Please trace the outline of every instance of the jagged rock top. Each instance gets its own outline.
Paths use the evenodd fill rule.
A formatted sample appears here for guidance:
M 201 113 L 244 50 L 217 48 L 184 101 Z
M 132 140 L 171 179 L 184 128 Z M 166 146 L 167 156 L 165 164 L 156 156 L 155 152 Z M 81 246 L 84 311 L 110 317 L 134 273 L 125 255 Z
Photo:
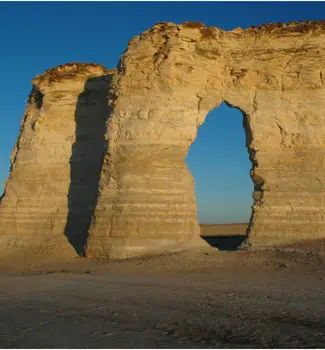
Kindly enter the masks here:
M 281 22 L 275 23 L 267 23 L 260 26 L 252 26 L 245 29 L 240 28 L 236 28 L 231 31 L 240 31 L 248 33 L 256 32 L 254 33 L 260 32 L 264 34 L 281 34 L 296 33 L 317 32 L 321 31 L 325 33 L 325 20 L 320 21 L 301 21 L 297 22 L 293 21 L 287 24 Z M 206 27 L 203 23 L 199 22 L 184 22 L 180 26 L 191 28 L 198 28 L 204 31 L 208 28 L 215 28 L 221 31 L 226 32 L 221 29 L 217 27 Z
M 258 26 L 252 26 L 245 29 L 239 27 L 229 31 L 223 30 L 220 28 L 212 26 L 207 26 L 200 22 L 185 22 L 178 25 L 172 22 L 161 22 L 156 24 L 151 28 L 140 34 L 140 37 L 153 32 L 164 32 L 168 33 L 172 28 L 177 31 L 183 29 L 196 29 L 200 31 L 201 35 L 201 39 L 206 39 L 215 36 L 216 33 L 223 34 L 248 35 L 269 35 L 280 36 L 293 35 L 316 34 L 325 33 L 325 20 L 315 21 L 307 20 L 297 22 L 293 21 L 287 24 L 285 23 L 269 23 Z M 94 76 L 94 77 L 102 75 L 111 74 L 115 72 L 115 70 L 109 70 L 100 64 L 71 62 L 47 70 L 42 74 L 37 75 L 32 81 L 33 85 L 36 86 L 44 82 L 48 84 L 68 79 L 74 79 L 78 76 L 89 77 Z
M 279 37 L 300 38 L 306 36 L 316 36 L 321 34 L 325 35 L 325 20 L 319 21 L 305 21 L 285 23 L 270 23 L 259 26 L 254 26 L 243 29 L 239 27 L 229 31 L 213 26 L 207 26 L 200 22 L 185 22 L 181 24 L 177 24 L 170 22 L 164 22 L 158 23 L 151 28 L 136 36 L 130 40 L 128 48 L 122 56 L 119 67 L 112 70 L 110 70 L 99 64 L 87 63 L 78 63 L 74 62 L 61 65 L 51 69 L 46 70 L 43 74 L 37 76 L 32 80 L 33 86 L 41 91 L 57 89 L 62 83 L 66 84 L 66 88 L 69 90 L 73 89 L 72 84 L 84 83 L 86 79 L 109 75 L 122 72 L 121 68 L 127 56 L 132 60 L 139 60 L 142 56 L 142 49 L 145 53 L 147 48 L 138 49 L 137 45 L 140 41 L 144 41 L 148 40 L 148 45 L 153 47 L 159 51 L 161 45 L 160 38 L 166 39 L 171 38 L 180 38 L 184 41 L 203 43 L 220 39 L 226 39 L 231 38 L 235 40 L 240 39 L 266 37 L 278 39 Z M 139 54 L 134 56 L 133 46 Z M 154 44 L 152 38 L 158 38 L 157 42 Z
M 245 30 L 247 32 L 252 31 L 265 33 L 278 34 L 282 35 L 294 33 L 298 34 L 299 33 L 303 34 L 309 32 L 307 33 L 317 32 L 317 33 L 321 32 L 325 33 L 325 20 L 315 21 L 305 20 L 307 21 L 301 21 L 297 22 L 293 21 L 287 24 L 279 22 L 280 23 L 270 23 L 264 24 L 260 26 L 254 26 L 250 27 Z
M 43 74 L 37 75 L 32 81 L 34 86 L 46 85 L 50 85 L 54 83 L 60 82 L 64 80 L 69 80 L 81 78 L 83 80 L 86 78 L 96 77 L 113 73 L 115 71 L 107 69 L 103 66 L 99 64 L 87 63 L 79 63 L 74 62 L 61 65 L 47 70 Z
M 315 21 L 308 20 L 297 22 L 293 21 L 287 24 L 282 22 L 276 23 L 269 23 L 258 26 L 252 26 L 245 29 L 239 27 L 230 31 L 226 31 L 214 26 L 207 26 L 200 22 L 185 22 L 179 25 L 171 22 L 164 22 L 158 23 L 146 32 L 162 32 L 173 27 L 179 30 L 184 28 L 191 29 L 196 29 L 200 30 L 203 39 L 208 37 L 212 37 L 214 32 L 218 32 L 221 34 L 228 34 L 256 35 L 260 34 L 265 35 L 283 36 L 292 35 L 314 34 L 325 33 L 325 20 Z

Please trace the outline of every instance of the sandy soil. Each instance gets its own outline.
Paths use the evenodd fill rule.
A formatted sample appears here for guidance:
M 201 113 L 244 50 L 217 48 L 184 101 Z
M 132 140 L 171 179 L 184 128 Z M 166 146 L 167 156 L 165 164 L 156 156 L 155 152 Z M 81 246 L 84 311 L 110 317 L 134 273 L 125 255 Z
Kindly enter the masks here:
M 96 261 L 83 258 L 66 258 L 59 261 L 55 258 L 40 256 L 22 256 L 14 261 L 4 260 L 0 261 L 0 348 L 199 348 L 312 347 L 325 348 L 325 257 L 316 253 L 320 243 L 309 244 L 310 250 L 289 249 L 285 250 L 245 251 L 222 251 L 208 246 L 178 253 L 144 258 L 119 261 Z

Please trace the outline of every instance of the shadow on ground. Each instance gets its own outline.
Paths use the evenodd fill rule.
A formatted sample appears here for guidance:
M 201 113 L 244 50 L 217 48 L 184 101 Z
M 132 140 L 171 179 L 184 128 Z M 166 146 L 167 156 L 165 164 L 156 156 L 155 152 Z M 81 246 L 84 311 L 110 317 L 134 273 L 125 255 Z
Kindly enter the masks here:
M 220 250 L 231 251 L 238 250 L 245 241 L 247 237 L 247 235 L 237 235 L 225 236 L 221 236 L 217 235 L 219 236 L 201 236 L 201 238 L 205 240 L 209 245 Z

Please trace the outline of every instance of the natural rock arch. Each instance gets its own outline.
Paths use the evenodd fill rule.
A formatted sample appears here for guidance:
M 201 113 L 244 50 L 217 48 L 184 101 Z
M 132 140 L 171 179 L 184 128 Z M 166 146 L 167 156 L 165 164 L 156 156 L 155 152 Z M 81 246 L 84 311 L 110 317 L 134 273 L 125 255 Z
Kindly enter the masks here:
M 198 240 L 199 234 L 192 178 L 184 161 L 189 147 L 196 136 L 197 128 L 203 121 L 208 112 L 224 101 L 245 113 L 248 147 L 253 165 L 251 176 L 255 184 L 253 215 L 249 231 L 250 243 L 253 247 L 278 246 L 325 238 L 324 225 L 324 128 L 325 94 L 323 77 L 325 70 L 325 22 L 299 22 L 225 31 L 197 23 L 161 23 L 132 39 L 116 70 L 110 71 L 98 65 L 71 64 L 52 69 L 33 81 L 34 88 L 41 92 L 43 97 L 42 106 L 38 109 L 32 97 L 27 107 L 19 139 L 12 160 L 12 170 L 0 208 L 0 247 L 6 247 L 10 244 L 27 248 L 34 246 L 63 248 L 67 246 L 63 234 L 67 213 L 67 193 L 69 185 L 69 160 L 75 136 L 74 115 L 77 100 L 89 78 L 100 80 L 109 78 L 108 94 L 97 93 L 105 84 L 94 87 L 92 103 L 102 105 L 99 99 L 108 98 L 108 113 L 98 192 L 89 230 L 86 255 L 96 257 L 127 257 L 179 249 Z M 100 114 L 86 106 L 84 113 Z M 30 167 L 32 160 L 38 168 Z
M 195 196 L 197 204 L 197 217 L 200 224 L 201 236 L 209 242 L 216 243 L 216 239 L 209 236 L 213 234 L 212 227 L 206 227 L 212 224 L 239 224 L 236 231 L 230 231 L 235 228 L 231 225 L 223 231 L 214 232 L 219 236 L 218 240 L 230 248 L 244 247 L 240 243 L 247 239 L 245 226 L 250 220 L 252 212 L 254 185 L 250 175 L 252 166 L 247 146 L 250 142 L 251 135 L 247 127 L 247 118 L 238 108 L 234 108 L 225 103 L 220 105 L 209 112 L 197 131 L 197 136 L 189 148 L 185 161 L 194 179 Z M 223 242 L 221 236 L 229 235 L 238 236 L 236 240 L 237 246 L 229 244 L 233 241 L 230 237 Z

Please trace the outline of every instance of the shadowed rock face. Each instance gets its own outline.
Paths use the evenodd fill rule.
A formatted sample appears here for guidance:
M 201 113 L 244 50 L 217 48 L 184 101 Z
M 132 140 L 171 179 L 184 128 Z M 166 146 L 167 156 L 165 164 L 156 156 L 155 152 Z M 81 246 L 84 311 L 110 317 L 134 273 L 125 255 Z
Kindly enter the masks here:
M 291 245 L 305 240 L 325 238 L 324 221 L 324 133 L 325 91 L 324 87 L 325 65 L 325 23 L 311 21 L 287 24 L 271 24 L 244 30 L 238 28 L 229 32 L 197 23 L 161 23 L 131 40 L 117 70 L 109 71 L 100 65 L 72 64 L 57 67 L 34 79 L 34 86 L 23 119 L 20 135 L 13 153 L 11 171 L 0 206 L 0 249 L 10 247 L 69 250 L 68 240 L 79 254 L 102 258 L 121 258 L 176 250 L 199 241 L 199 226 L 197 222 L 193 180 L 184 160 L 200 126 L 209 112 L 223 101 L 243 111 L 248 149 L 252 163 L 251 176 L 255 184 L 253 212 L 249 229 L 249 243 L 254 247 Z
M 107 149 L 107 144 L 105 139 L 107 118 L 109 114 L 108 98 L 111 75 L 107 74 L 93 78 L 89 78 L 85 84 L 84 91 L 79 95 L 75 113 L 75 141 L 72 147 L 72 152 L 70 160 L 70 183 L 68 195 L 68 215 L 65 233 L 69 241 L 79 255 L 84 256 L 88 235 L 88 231 L 97 201 L 99 179 L 105 153 Z

